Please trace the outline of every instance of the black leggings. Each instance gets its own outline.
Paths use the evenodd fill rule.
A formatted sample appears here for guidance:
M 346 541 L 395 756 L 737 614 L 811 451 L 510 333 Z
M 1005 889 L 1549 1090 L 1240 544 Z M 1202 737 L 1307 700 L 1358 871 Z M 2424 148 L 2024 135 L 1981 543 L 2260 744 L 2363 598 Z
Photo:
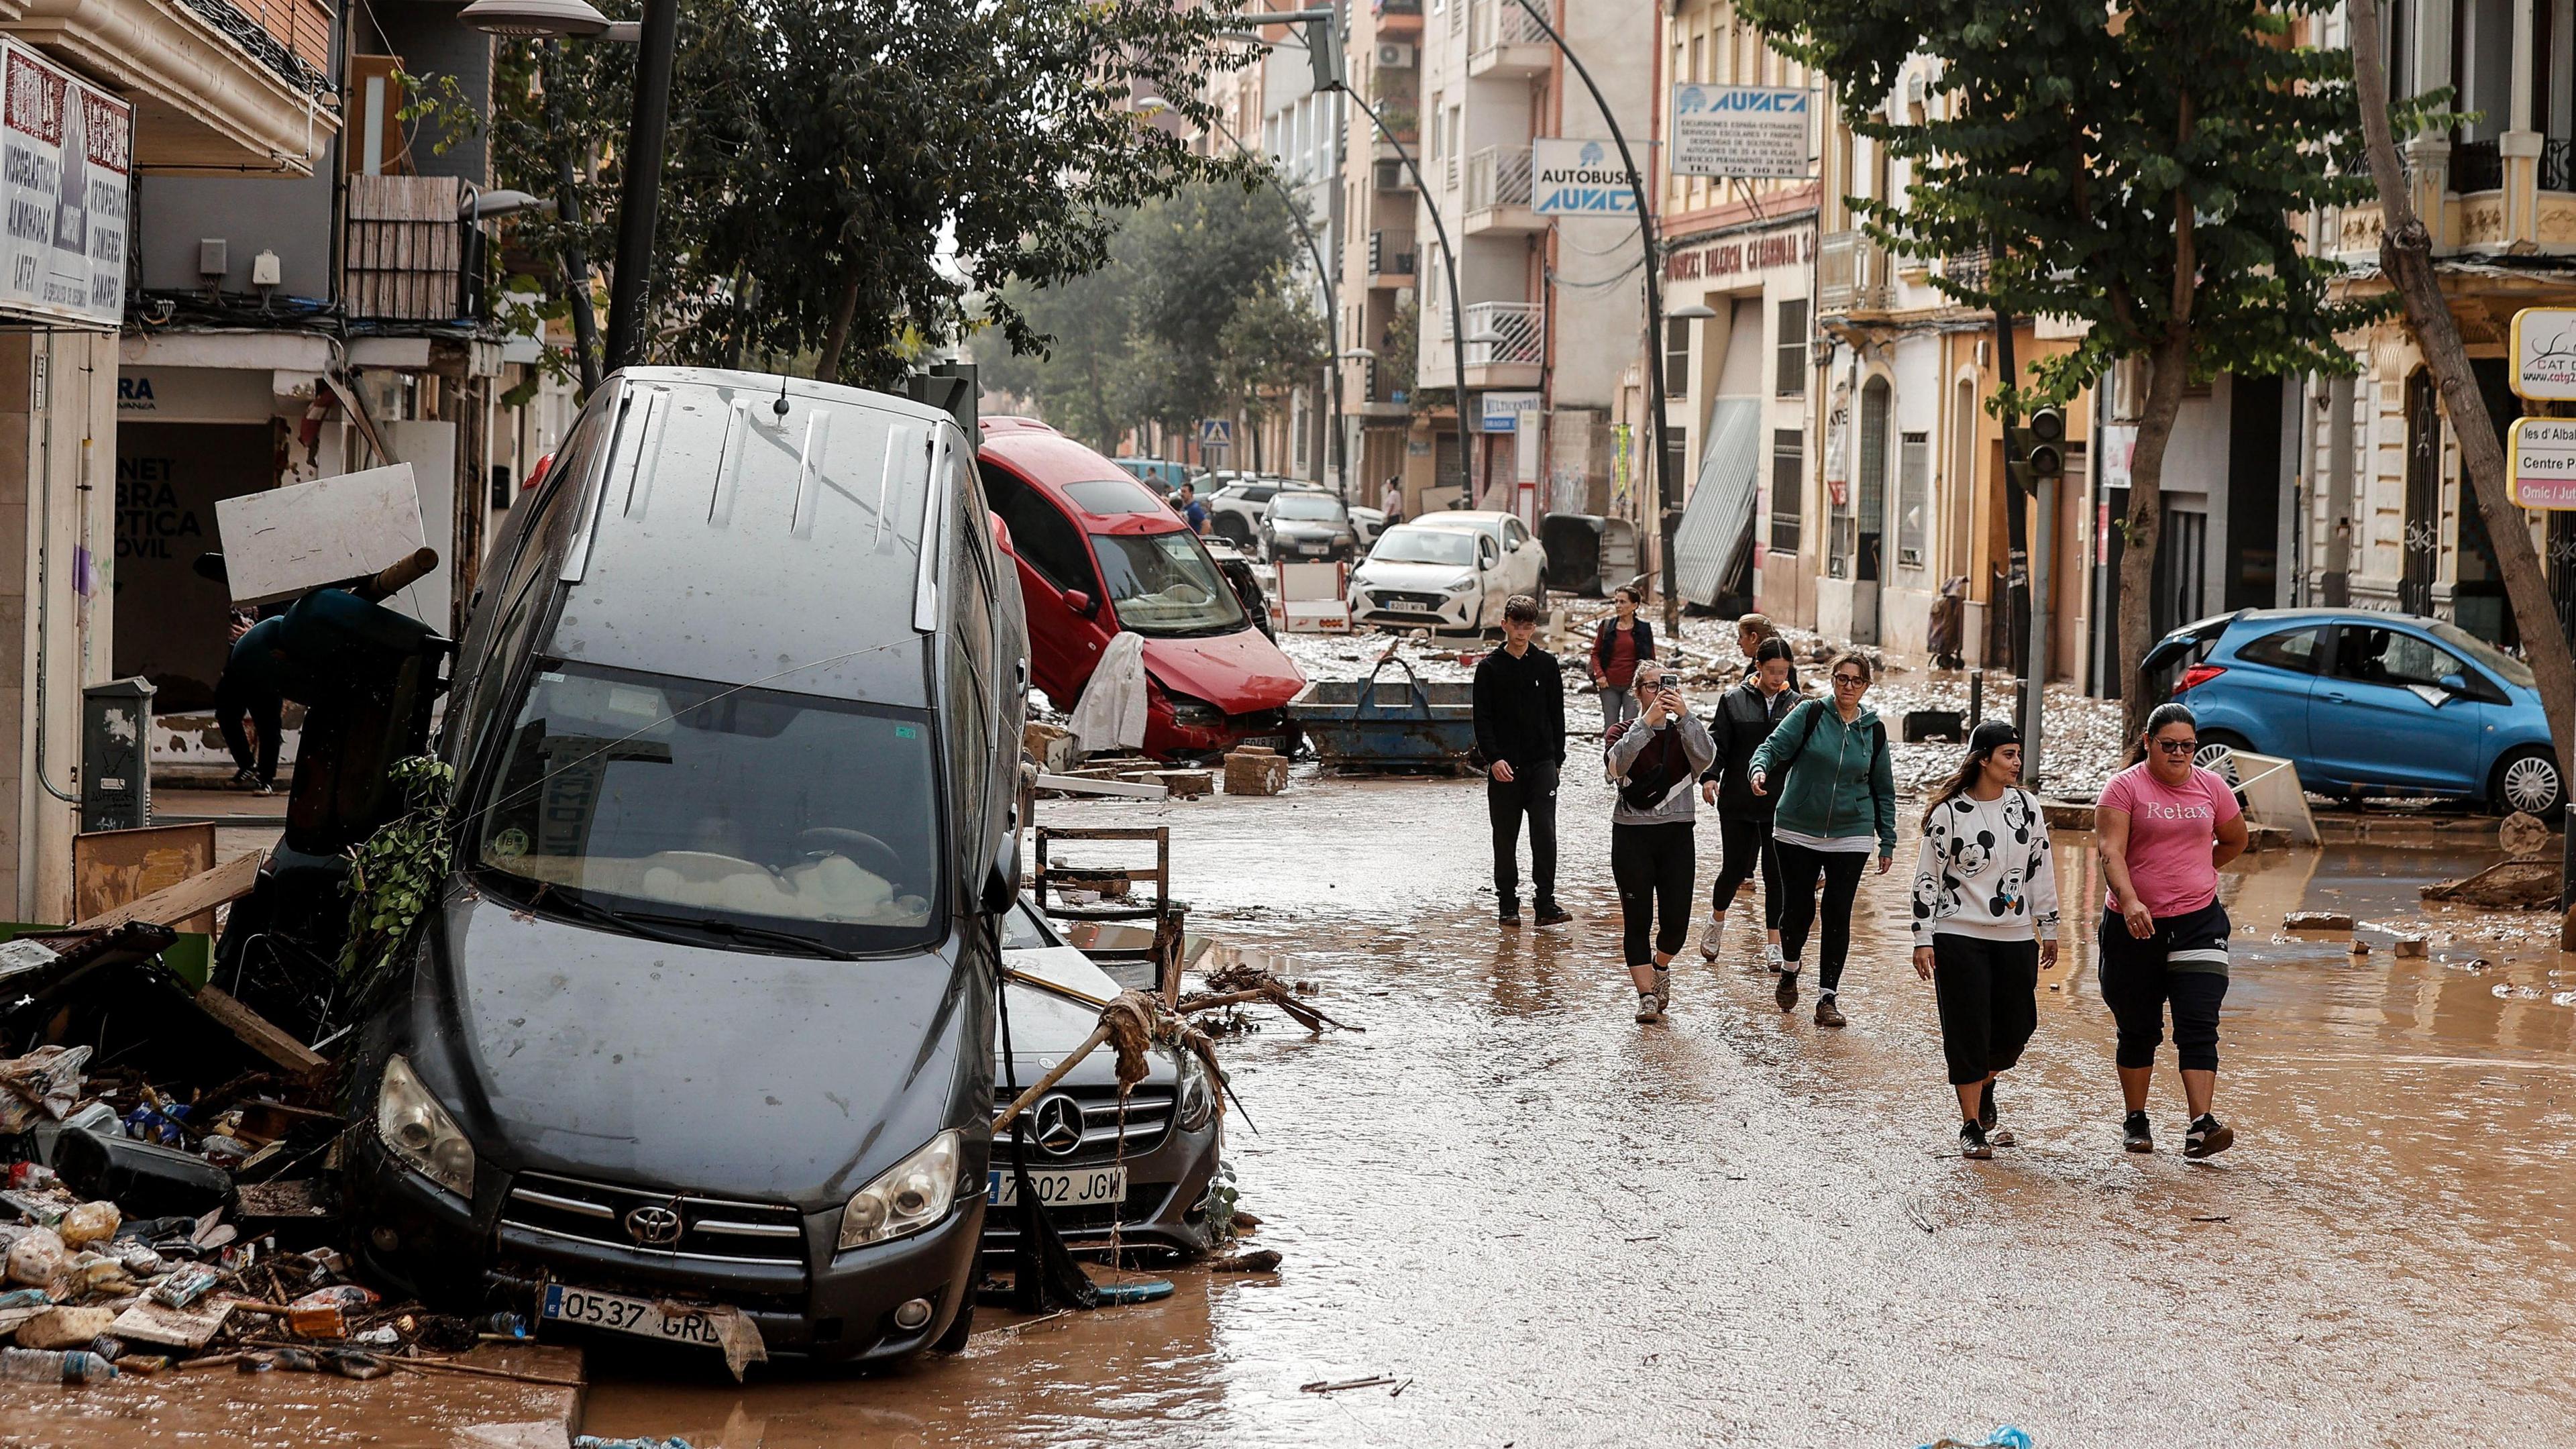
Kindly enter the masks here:
M 1778 929 L 1780 922 L 1781 878 L 1779 863 L 1768 820 L 1735 818 L 1721 815 L 1719 822 L 1723 854 L 1721 871 L 1711 891 L 1711 918 L 1723 919 L 1741 888 L 1759 868 L 1761 877 L 1765 929 Z
M 1818 880 L 1822 877 L 1822 925 L 1818 985 L 1822 992 L 1837 991 L 1849 946 L 1851 917 L 1860 880 L 1871 859 L 1868 852 L 1821 852 L 1787 841 L 1774 841 L 1783 884 L 1779 923 L 1787 970 L 1794 974 L 1818 915 Z
M 1691 821 L 1656 824 L 1612 823 L 1611 864 L 1623 911 L 1623 946 L 1627 965 L 1651 965 L 1655 954 L 1669 956 L 1679 951 L 1686 940 L 1694 894 L 1695 846 Z
M 1936 1001 L 1950 1083 L 1959 1086 L 1982 1081 L 1989 1073 L 2007 1070 L 2016 1065 L 2036 1026 L 2035 990 L 2039 946 L 2034 940 L 2000 941 L 1935 931 L 1933 938 Z
M 215 705 L 220 732 L 238 769 L 252 772 L 263 784 L 272 783 L 278 773 L 281 742 L 281 697 L 244 681 L 228 666 L 216 682 Z M 245 714 L 258 735 L 254 745 L 242 726 Z

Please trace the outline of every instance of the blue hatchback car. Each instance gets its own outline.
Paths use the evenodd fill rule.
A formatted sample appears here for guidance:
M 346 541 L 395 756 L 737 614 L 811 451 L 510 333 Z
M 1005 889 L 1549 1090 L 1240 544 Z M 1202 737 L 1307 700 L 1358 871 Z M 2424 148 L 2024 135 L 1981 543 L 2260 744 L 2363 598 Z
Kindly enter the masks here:
M 2567 798 L 2533 675 L 2526 665 L 2445 620 L 2362 610 L 2257 610 L 2215 616 L 2177 630 L 2159 642 L 2145 660 L 2149 672 L 2180 668 L 2174 696 L 2193 707 L 2206 756 L 2214 746 L 2285 757 L 2295 762 L 2303 788 L 2326 794 L 2462 797 L 2501 812 L 2519 810 L 2553 821 Z

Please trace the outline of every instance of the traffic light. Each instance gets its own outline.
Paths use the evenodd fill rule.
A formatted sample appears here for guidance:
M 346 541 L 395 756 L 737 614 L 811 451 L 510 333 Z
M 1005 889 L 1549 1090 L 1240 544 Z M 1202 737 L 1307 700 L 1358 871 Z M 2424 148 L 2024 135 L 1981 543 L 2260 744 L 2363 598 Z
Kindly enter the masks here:
M 2013 484 L 2026 491 L 2040 483 L 2064 477 L 2066 422 L 2062 407 L 2044 406 L 2033 411 L 2026 424 L 2007 430 L 2007 472 Z

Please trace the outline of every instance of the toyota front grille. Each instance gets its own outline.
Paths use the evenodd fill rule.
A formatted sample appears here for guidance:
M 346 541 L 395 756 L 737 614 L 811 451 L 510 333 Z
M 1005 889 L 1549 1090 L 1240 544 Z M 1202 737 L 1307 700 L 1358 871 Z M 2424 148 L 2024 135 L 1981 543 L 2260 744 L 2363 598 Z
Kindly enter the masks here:
M 501 1213 L 503 1223 L 541 1234 L 640 1253 L 751 1263 L 806 1264 L 805 1232 L 801 1214 L 793 1206 L 686 1196 L 524 1172 L 515 1178 Z

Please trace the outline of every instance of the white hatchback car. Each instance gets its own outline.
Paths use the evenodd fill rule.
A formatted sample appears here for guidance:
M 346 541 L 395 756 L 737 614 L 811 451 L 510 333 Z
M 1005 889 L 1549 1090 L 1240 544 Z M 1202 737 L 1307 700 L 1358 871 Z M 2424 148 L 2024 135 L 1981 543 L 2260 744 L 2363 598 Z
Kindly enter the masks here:
M 1505 603 L 1516 592 L 1537 596 L 1544 571 L 1544 552 L 1516 517 L 1505 514 L 1449 513 L 1388 528 L 1350 579 L 1354 622 L 1458 631 L 1480 631 L 1500 627 Z M 1508 529 L 1481 527 L 1473 520 L 1508 519 L 1525 543 L 1518 551 L 1507 550 L 1502 540 Z M 1456 526 L 1458 519 L 1472 520 L 1467 527 Z

